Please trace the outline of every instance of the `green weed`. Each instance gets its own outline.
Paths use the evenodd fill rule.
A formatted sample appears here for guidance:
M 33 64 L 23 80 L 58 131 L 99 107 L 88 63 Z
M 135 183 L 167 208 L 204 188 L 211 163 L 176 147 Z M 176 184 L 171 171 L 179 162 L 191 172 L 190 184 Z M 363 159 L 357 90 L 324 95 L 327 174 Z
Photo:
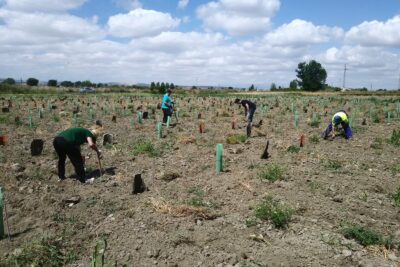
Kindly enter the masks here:
M 46 266 L 59 267 L 64 266 L 77 260 L 77 255 L 75 251 L 71 249 L 66 249 L 63 245 L 64 242 L 58 238 L 44 238 L 38 241 L 34 241 L 24 245 L 20 253 L 11 255 L 0 260 L 0 267 L 17 266 Z
M 285 228 L 288 224 L 290 220 L 293 213 L 292 209 L 282 204 L 271 196 L 268 196 L 263 199 L 263 201 L 256 206 L 255 210 L 255 214 L 256 218 L 263 220 L 267 220 L 271 221 L 276 228 Z
M 323 160 L 322 163 L 325 168 L 329 170 L 337 170 L 341 168 L 342 168 L 342 163 L 340 161 L 329 159 L 325 160 Z
M 341 232 L 346 238 L 355 240 L 360 244 L 364 246 L 379 245 L 383 245 L 388 248 L 392 247 L 393 243 L 391 239 L 387 239 L 378 233 L 372 230 L 359 225 L 346 225 L 342 227 Z
M 400 207 L 400 187 L 398 187 L 396 192 L 392 194 L 391 195 L 391 196 L 394 201 L 396 206 L 399 207 Z
M 232 134 L 234 135 L 229 135 L 226 139 L 227 144 L 236 144 L 243 143 L 247 140 L 247 136 L 244 134 Z
M 292 153 L 298 153 L 300 150 L 300 148 L 292 145 L 288 147 L 287 152 Z
M 389 143 L 395 146 L 400 146 L 400 129 L 399 131 L 393 130 L 391 137 L 389 141 Z
M 249 228 L 257 225 L 257 221 L 256 218 L 248 218 L 245 220 L 245 224 L 247 228 Z
M 396 164 L 392 166 L 391 170 L 393 174 L 395 174 L 400 173 L 400 163 L 396 163 Z
M 312 117 L 311 117 L 309 121 L 309 125 L 314 128 L 318 128 L 321 122 L 320 116 L 319 115 L 314 113 Z
M 370 146 L 371 148 L 376 149 L 381 149 L 383 148 L 383 144 L 384 142 L 383 138 L 376 137 L 373 142 Z
M 135 156 L 142 154 L 146 154 L 151 157 L 157 157 L 161 155 L 161 151 L 155 148 L 155 146 L 150 142 L 152 141 L 142 140 L 138 140 L 138 142 L 133 145 L 133 147 L 132 154 Z
M 309 137 L 309 142 L 315 144 L 319 143 L 320 141 L 320 137 L 316 134 L 313 135 Z
M 267 180 L 269 181 L 274 182 L 283 178 L 284 170 L 284 168 L 280 167 L 281 166 L 275 164 L 271 164 L 264 168 L 259 174 L 259 178 L 263 180 Z

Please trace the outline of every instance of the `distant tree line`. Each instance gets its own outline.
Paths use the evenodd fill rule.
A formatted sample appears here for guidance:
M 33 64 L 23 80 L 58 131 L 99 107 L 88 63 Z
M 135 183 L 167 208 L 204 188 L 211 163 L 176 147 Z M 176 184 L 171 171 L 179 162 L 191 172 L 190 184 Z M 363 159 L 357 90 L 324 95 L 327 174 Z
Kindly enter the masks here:
M 168 89 L 175 89 L 175 87 L 174 83 L 162 82 L 151 82 L 150 86 L 150 90 L 152 94 L 153 93 L 165 94 Z

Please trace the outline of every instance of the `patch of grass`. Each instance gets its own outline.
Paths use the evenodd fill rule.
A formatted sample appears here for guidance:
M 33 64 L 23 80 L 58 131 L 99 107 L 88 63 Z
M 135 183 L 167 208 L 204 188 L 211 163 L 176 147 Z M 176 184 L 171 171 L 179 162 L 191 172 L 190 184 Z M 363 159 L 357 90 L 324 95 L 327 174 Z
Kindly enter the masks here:
M 257 225 L 257 221 L 256 218 L 248 218 L 245 220 L 245 224 L 247 228 L 249 228 Z
M 78 257 L 75 251 L 71 249 L 67 249 L 63 246 L 64 242 L 58 238 L 43 238 L 43 239 L 25 244 L 20 252 L 16 254 L 13 254 L 0 260 L 0 267 L 17 266 L 44 266 L 59 267 L 64 266 L 77 260 Z
M 151 157 L 157 157 L 161 155 L 161 151 L 157 149 L 156 149 L 152 142 L 147 140 L 138 140 L 133 146 L 132 154 L 135 156 L 142 154 L 146 154 Z
M 232 134 L 234 135 L 229 135 L 226 139 L 227 144 L 236 144 L 243 143 L 247 140 L 247 136 L 244 134 Z
M 309 142 L 315 144 L 319 143 L 320 141 L 320 137 L 316 134 L 313 135 L 309 137 Z
M 395 146 L 400 146 L 400 129 L 399 131 L 393 130 L 391 137 L 389 141 L 389 143 Z
M 298 153 L 300 150 L 300 148 L 292 145 L 288 147 L 287 152 L 292 153 Z
M 283 178 L 284 170 L 284 168 L 279 166 L 280 165 L 272 164 L 264 168 L 259 174 L 259 178 L 263 180 L 267 180 L 273 182 L 274 182 Z
M 396 163 L 396 164 L 392 166 L 391 170 L 393 174 L 395 174 L 400 173 L 400 163 Z
M 7 116 L 0 116 L 0 124 L 10 124 L 11 122 L 10 118 Z
M 256 218 L 263 220 L 267 220 L 271 221 L 273 225 L 277 228 L 286 228 L 290 220 L 293 213 L 292 209 L 282 204 L 271 196 L 268 196 L 263 199 L 263 201 L 256 206 L 255 210 L 255 214 Z
M 329 170 L 338 170 L 342 168 L 342 163 L 339 161 L 338 160 L 326 159 L 327 160 L 323 160 L 322 163 L 325 168 Z
M 396 206 L 399 207 L 400 207 L 400 187 L 398 187 L 396 192 L 392 194 L 391 195 L 391 196 L 394 201 Z
M 384 142 L 383 138 L 376 137 L 373 142 L 370 146 L 371 148 L 376 149 L 381 149 L 383 148 L 383 144 Z
M 378 245 L 382 245 L 388 248 L 390 248 L 394 245 L 392 240 L 391 239 L 387 239 L 380 234 L 372 230 L 359 225 L 346 225 L 342 227 L 341 232 L 347 239 L 354 239 L 360 244 L 364 246 Z

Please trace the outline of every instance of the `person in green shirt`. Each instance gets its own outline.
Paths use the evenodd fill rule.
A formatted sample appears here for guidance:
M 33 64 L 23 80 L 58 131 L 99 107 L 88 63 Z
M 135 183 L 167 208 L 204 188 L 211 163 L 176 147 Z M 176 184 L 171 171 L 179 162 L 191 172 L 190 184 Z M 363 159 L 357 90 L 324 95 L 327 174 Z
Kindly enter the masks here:
M 86 177 L 84 167 L 84 162 L 80 152 L 80 146 L 85 143 L 88 143 L 89 147 L 93 149 L 97 154 L 100 158 L 100 152 L 96 145 L 96 138 L 99 133 L 99 129 L 96 128 L 89 130 L 85 128 L 70 128 L 65 130 L 60 133 L 54 138 L 53 145 L 57 154 L 59 159 L 58 164 L 58 175 L 60 180 L 65 180 L 65 164 L 67 155 L 73 165 L 79 181 L 82 183 L 86 183 Z

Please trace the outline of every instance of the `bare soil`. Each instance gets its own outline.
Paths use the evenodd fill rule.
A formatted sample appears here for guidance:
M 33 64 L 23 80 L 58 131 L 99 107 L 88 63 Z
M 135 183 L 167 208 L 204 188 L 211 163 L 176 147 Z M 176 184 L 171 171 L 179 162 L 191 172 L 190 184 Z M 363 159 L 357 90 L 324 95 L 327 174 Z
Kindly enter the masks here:
M 226 144 L 226 137 L 231 134 L 246 134 L 245 119 L 242 108 L 230 104 L 232 98 L 202 98 L 174 97 L 180 112 L 178 120 L 172 118 L 172 128 L 163 127 L 163 138 L 159 139 L 156 133 L 156 123 L 161 120 L 161 110 L 155 109 L 161 99 L 152 96 L 97 96 L 39 97 L 13 97 L 10 113 L 2 113 L 1 133 L 8 136 L 8 143 L 0 148 L 0 186 L 4 188 L 12 237 L 12 241 L 0 240 L 0 259 L 22 253 L 20 248 L 32 241 L 47 237 L 61 240 L 65 249 L 74 251 L 78 258 L 67 266 L 89 266 L 95 245 L 99 240 L 106 239 L 108 244 L 105 254 L 106 261 L 121 266 L 208 266 L 399 266 L 398 249 L 387 249 L 383 247 L 366 247 L 344 237 L 340 230 L 343 224 L 352 223 L 364 226 L 396 241 L 400 241 L 399 210 L 390 196 L 400 184 L 399 175 L 393 171 L 393 166 L 400 163 L 398 148 L 386 142 L 394 129 L 399 129 L 400 120 L 393 115 L 392 119 L 373 123 L 369 107 L 383 116 L 384 109 L 394 111 L 397 99 L 360 97 L 288 97 L 276 95 L 262 98 L 252 98 L 257 104 L 254 122 L 264 121 L 259 128 L 253 127 L 252 137 L 240 144 Z M 56 133 L 74 125 L 72 112 L 76 106 L 81 107 L 77 123 L 85 128 L 93 125 L 95 120 L 102 120 L 105 132 L 114 134 L 114 144 L 100 147 L 103 152 L 102 164 L 105 172 L 100 178 L 95 154 L 86 146 L 82 146 L 82 154 L 86 156 L 87 176 L 96 178 L 94 183 L 82 185 L 72 177 L 75 171 L 67 160 L 67 180 L 59 182 L 56 169 L 57 157 L 52 146 L 52 141 Z M 350 109 L 355 118 L 353 122 L 354 138 L 346 141 L 341 135 L 332 141 L 319 139 L 319 143 L 310 143 L 310 137 L 319 136 L 334 112 L 343 108 Z M 295 211 L 286 229 L 275 228 L 272 222 L 255 219 L 255 207 L 269 194 Z M 284 178 L 273 183 L 259 178 L 261 170 L 272 163 L 284 168 Z M 149 190 L 139 194 L 132 195 L 133 176 L 140 173 Z M 215 173 L 215 145 L 223 143 L 223 173 Z M 155 146 L 153 155 L 135 153 L 135 145 L 145 139 Z M 33 139 L 45 139 L 43 153 L 39 156 L 30 156 L 30 144 Z M 305 135 L 305 146 L 297 153 L 287 152 L 289 145 L 298 146 L 301 134 Z M 136 112 L 141 105 L 150 115 L 142 124 L 138 124 Z M 316 129 L 307 123 L 313 112 L 321 114 L 321 123 Z M 268 139 L 270 158 L 266 160 L 260 158 Z M 299 114 L 299 127 L 295 128 L 291 103 Z M 28 110 L 32 110 L 33 129 L 28 127 Z M 39 118 L 37 107 L 44 107 L 43 118 Z M 79 203 L 69 204 L 68 200 L 76 195 Z M 204 122 L 205 132 L 201 134 L 198 127 L 200 122 Z M 327 162 L 335 162 L 341 166 L 331 169 Z M 95 118 L 90 117 L 88 103 L 92 107 Z M 201 191 L 200 203 L 192 200 Z M 237 129 L 231 129 L 232 119 L 237 122 Z M 17 125 L 14 121 L 18 115 L 23 125 Z M 371 147 L 378 139 L 384 140 L 380 145 Z M 58 109 L 48 110 L 48 101 Z M 2 103 L 7 106 L 9 97 L 4 97 Z M 246 220 L 255 222 L 253 226 L 246 224 Z M 117 122 L 111 122 L 114 114 Z M 365 117 L 367 124 L 361 125 Z M 263 104 L 269 107 L 263 110 Z

